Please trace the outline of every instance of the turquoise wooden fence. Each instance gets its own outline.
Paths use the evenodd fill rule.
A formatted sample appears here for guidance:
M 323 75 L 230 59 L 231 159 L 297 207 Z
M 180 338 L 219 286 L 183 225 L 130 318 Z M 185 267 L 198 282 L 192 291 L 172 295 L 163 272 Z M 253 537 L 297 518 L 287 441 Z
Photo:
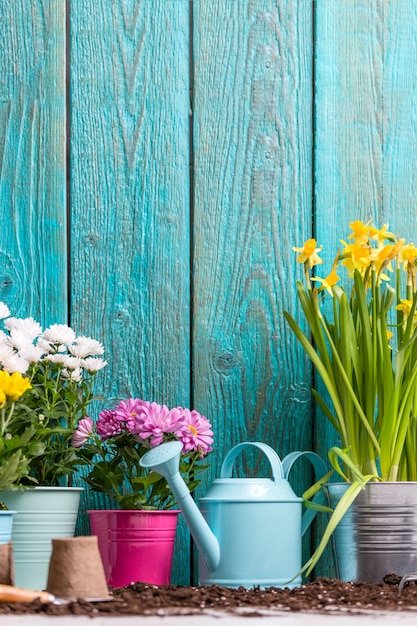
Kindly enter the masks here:
M 263 440 L 283 455 L 293 449 L 315 448 L 324 455 L 330 436 L 323 420 L 315 414 L 310 392 L 312 377 L 311 367 L 284 323 L 283 309 L 298 313 L 294 284 L 299 272 L 292 249 L 313 234 L 324 247 L 323 257 L 330 263 L 338 242 L 354 218 L 389 223 L 391 229 L 417 242 L 416 213 L 417 73 L 417 5 L 414 0 L 67 0 L 0 0 L 0 296 L 18 316 L 32 315 L 45 324 L 68 321 L 77 331 L 103 340 L 109 365 L 102 377 L 102 392 L 110 399 L 132 395 L 173 405 L 194 406 L 213 422 L 216 442 L 207 483 L 216 475 L 227 448 L 243 440 Z M 174 582 L 188 583 L 195 576 L 187 530 L 181 526 L 178 536 Z M 78 532 L 89 532 L 85 508 L 104 505 L 100 496 L 85 496 Z M 298 489 L 309 480 L 308 470 L 301 467 L 294 480 Z M 246 464 L 258 471 L 259 461 Z M 325 561 L 321 571 L 330 572 Z

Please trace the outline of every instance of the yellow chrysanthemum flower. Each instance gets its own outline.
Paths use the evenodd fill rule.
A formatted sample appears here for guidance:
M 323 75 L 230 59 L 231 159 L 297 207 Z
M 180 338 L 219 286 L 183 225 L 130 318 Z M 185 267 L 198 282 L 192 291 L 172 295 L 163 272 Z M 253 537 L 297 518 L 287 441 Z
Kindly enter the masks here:
M 297 260 L 298 263 L 308 263 L 308 266 L 311 268 L 318 264 L 322 264 L 323 260 L 317 255 L 322 249 L 321 245 L 318 249 L 316 240 L 314 238 L 310 238 L 304 243 L 302 248 L 293 247 L 294 251 L 299 253 Z
M 0 391 L 4 393 L 7 399 L 14 401 L 18 400 L 22 396 L 24 392 L 32 387 L 30 383 L 29 378 L 23 377 L 21 373 L 17 372 L 11 374 L 8 372 L 0 369 Z
M 319 291 L 326 289 L 330 295 L 334 296 L 333 295 L 332 287 L 340 280 L 340 278 L 333 269 L 326 278 L 323 279 L 319 277 L 314 277 L 310 280 L 315 281 L 322 283 L 321 288 L 320 286 Z

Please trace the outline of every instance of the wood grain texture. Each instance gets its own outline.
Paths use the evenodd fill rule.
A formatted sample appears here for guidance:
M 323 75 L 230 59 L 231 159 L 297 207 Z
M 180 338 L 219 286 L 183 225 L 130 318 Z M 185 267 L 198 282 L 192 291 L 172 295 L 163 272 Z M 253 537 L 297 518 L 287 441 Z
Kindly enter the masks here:
M 323 247 L 322 256 L 329 270 L 341 238 L 346 238 L 350 231 L 349 222 L 356 219 L 371 220 L 380 225 L 388 221 L 390 229 L 411 241 L 417 237 L 415 176 L 416 156 L 417 100 L 415 68 L 417 63 L 417 7 L 411 0 L 401 0 L 391 3 L 380 0 L 341 0 L 337 3 L 327 0 L 319 0 L 316 4 L 316 34 L 315 181 L 315 225 L 317 240 Z M 320 418 L 317 423 L 317 448 L 324 452 L 333 437 Z
M 71 320 L 74 327 L 103 341 L 109 361 L 102 390 L 111 402 L 120 397 L 139 397 L 173 406 L 190 406 L 189 322 L 190 318 L 189 159 L 189 4 L 187 0 L 118 0 L 110 3 L 104 0 L 82 0 L 71 3 L 71 257 L 72 261 Z M 189 583 L 189 535 L 183 524 L 178 533 L 175 582 Z M 106 504 L 102 497 L 91 495 L 86 507 L 97 508 Z
M 283 310 L 288 309 L 296 316 L 298 308 L 294 287 L 297 270 L 292 245 L 297 245 L 311 234 L 311 127 L 312 21 L 310 2 L 258 0 L 245 2 L 194 0 L 194 176 L 195 198 L 194 223 L 194 296 L 193 375 L 194 403 L 214 423 L 216 455 L 211 467 L 212 477 L 218 475 L 222 459 L 231 446 L 243 441 L 260 440 L 270 444 L 282 457 L 291 450 L 310 448 L 312 440 L 309 366 L 284 321 Z M 257 457 L 244 465 L 244 471 L 264 472 Z M 299 474 L 295 481 L 297 489 L 301 479 Z
M 417 240 L 415 171 L 417 158 L 416 127 L 417 96 L 416 85 L 417 47 L 417 6 L 412 0 L 399 0 L 393 3 L 382 0 L 317 0 L 316 4 L 316 20 L 315 72 L 316 80 L 315 119 L 315 208 L 314 215 L 317 240 L 323 247 L 323 256 L 329 269 L 341 238 L 345 239 L 350 231 L 349 222 L 356 219 L 373 220 L 378 226 L 388 221 L 390 229 L 410 241 Z M 316 449 L 324 455 L 329 446 L 335 444 L 335 436 L 319 412 L 316 418 Z
M 4 0 L 0 5 L 0 212 L 1 228 L 0 251 L 0 299 L 9 305 L 13 314 L 24 317 L 31 314 L 44 325 L 67 320 L 67 249 L 65 180 L 66 176 L 65 141 L 65 1 L 44 2 L 40 0 L 28 0 L 22 3 Z

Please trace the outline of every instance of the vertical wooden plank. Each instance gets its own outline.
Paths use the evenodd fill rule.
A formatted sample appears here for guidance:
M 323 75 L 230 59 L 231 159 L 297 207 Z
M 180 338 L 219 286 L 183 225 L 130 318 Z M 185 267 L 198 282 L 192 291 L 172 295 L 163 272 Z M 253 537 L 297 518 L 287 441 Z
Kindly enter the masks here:
M 389 221 L 390 229 L 408 238 L 416 236 L 417 226 L 414 219 L 416 194 L 414 176 L 416 161 L 416 129 L 417 125 L 415 64 L 417 56 L 417 8 L 413 0 L 402 0 L 392 3 L 381 0 L 316 0 L 316 61 L 315 65 L 316 85 L 315 112 L 316 121 L 315 140 L 315 223 L 317 237 L 324 247 L 322 256 L 330 263 L 334 255 L 340 238 L 349 231 L 349 222 L 355 219 L 373 220 L 378 224 Z
M 391 230 L 411 240 L 417 236 L 415 213 L 416 194 L 414 176 L 416 161 L 416 78 L 411 70 L 417 59 L 417 17 L 415 4 L 410 0 L 387 3 L 382 0 L 342 0 L 336 4 L 330 0 L 319 0 L 316 4 L 316 53 L 315 214 L 316 235 L 319 243 L 323 245 L 322 257 L 330 265 L 339 243 L 349 232 L 349 222 L 356 219 L 373 220 L 378 224 L 388 222 Z M 317 446 L 324 451 L 330 442 L 321 419 L 317 425 Z
M 383 154 L 383 211 L 384 221 L 389 221 L 390 229 L 417 245 L 417 186 L 416 181 L 417 157 L 417 5 L 413 0 L 400 0 L 394 3 L 383 3 L 383 70 L 382 74 Z
M 345 238 L 349 232 L 349 222 L 358 219 L 365 221 L 372 219 L 378 225 L 389 222 L 390 230 L 416 242 L 417 226 L 415 215 L 416 192 L 414 177 L 416 162 L 416 110 L 417 104 L 415 68 L 417 60 L 417 16 L 415 3 L 411 0 L 399 0 L 393 3 L 379 0 L 316 0 L 315 74 L 316 78 L 315 117 L 315 224 L 317 241 L 323 246 L 322 256 L 329 270 L 341 238 Z M 319 412 L 316 419 L 316 447 L 324 456 L 329 446 L 335 443 L 335 436 Z
M 223 456 L 231 446 L 246 440 L 260 440 L 269 444 L 282 456 L 291 450 L 311 448 L 312 431 L 309 365 L 285 323 L 283 310 L 288 309 L 297 315 L 298 306 L 294 288 L 297 271 L 293 247 L 311 235 L 311 124 L 312 26 L 311 3 L 295 0 L 251 0 L 245 3 L 226 0 L 194 0 L 194 176 L 195 200 L 194 223 L 194 283 L 193 368 L 194 402 L 213 421 L 216 441 L 216 457 L 212 463 L 212 477 L 217 476 Z
M 315 71 L 316 82 L 315 105 L 315 233 L 318 243 L 324 247 L 321 256 L 326 264 L 318 275 L 323 276 L 330 272 L 332 262 L 339 245 L 339 239 L 345 239 L 349 233 L 349 223 L 355 219 L 381 221 L 382 211 L 382 27 L 381 0 L 345 0 L 335 3 L 331 0 L 317 0 L 316 5 Z M 325 458 L 328 448 L 336 443 L 334 433 L 319 410 L 316 417 L 316 449 Z
M 24 316 L 32 315 L 44 325 L 66 321 L 67 311 L 66 181 L 65 132 L 65 0 L 28 0 L 22 3 L 5 0 L 0 3 L 0 210 L 1 232 L 0 255 L 0 299 L 9 305 L 13 314 Z
M 111 402 L 116 398 L 133 396 L 174 406 L 188 406 L 190 401 L 189 306 L 189 9 L 187 0 L 117 0 L 110 3 L 104 0 L 75 0 L 70 3 L 71 23 L 71 248 L 72 254 L 71 319 L 74 326 L 103 341 L 110 362 L 105 374 L 104 392 Z M 183 525 L 178 534 L 175 582 L 189 583 L 189 535 Z M 86 506 L 97 509 L 104 504 L 103 498 L 92 495 Z
M 325 263 L 317 274 L 323 277 L 329 272 L 341 238 L 346 238 L 349 233 L 349 223 L 355 219 L 381 221 L 382 213 L 382 18 L 380 0 L 345 0 L 335 3 L 330 0 L 318 0 L 315 4 L 316 8 L 315 67 L 315 235 L 318 242 L 323 248 L 321 255 Z M 315 449 L 326 459 L 329 447 L 338 443 L 334 433 L 320 410 L 316 409 L 315 422 Z M 330 545 L 316 568 L 315 575 L 336 575 Z M 325 397 L 326 393 L 321 382 L 317 376 L 315 385 Z M 324 519 L 317 529 L 320 537 L 324 529 Z M 328 301 L 329 316 L 331 305 Z

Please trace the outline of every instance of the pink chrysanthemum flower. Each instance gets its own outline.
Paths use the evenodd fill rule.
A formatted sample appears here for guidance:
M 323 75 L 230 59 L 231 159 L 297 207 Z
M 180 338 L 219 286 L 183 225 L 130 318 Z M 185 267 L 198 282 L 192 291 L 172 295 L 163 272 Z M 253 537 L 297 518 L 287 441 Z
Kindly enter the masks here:
M 142 416 L 145 420 L 151 402 L 140 400 L 142 399 L 128 398 L 130 399 L 123 400 L 115 407 L 114 414 L 117 419 L 126 424 L 126 428 L 133 434 L 138 433 L 138 422 Z
M 183 409 L 182 410 L 185 422 L 178 437 L 183 444 L 183 454 L 192 451 L 200 451 L 202 457 L 212 450 L 213 436 L 213 432 L 211 429 L 211 424 L 206 417 L 203 416 L 195 410 Z
M 144 407 L 141 413 L 136 419 L 137 424 L 135 430 L 136 434 L 143 440 L 148 439 L 151 446 L 157 446 L 163 442 L 165 434 L 175 434 L 179 432 L 183 425 L 183 417 L 182 413 L 176 409 L 170 410 L 165 406 L 154 402 Z
M 75 448 L 79 448 L 83 446 L 90 437 L 93 429 L 93 422 L 90 417 L 85 417 L 80 419 L 78 423 L 77 428 L 74 432 L 72 436 L 72 444 Z
M 99 415 L 96 425 L 97 432 L 100 436 L 103 441 L 104 441 L 110 437 L 121 433 L 124 429 L 122 424 L 115 414 L 115 410 L 103 410 Z

